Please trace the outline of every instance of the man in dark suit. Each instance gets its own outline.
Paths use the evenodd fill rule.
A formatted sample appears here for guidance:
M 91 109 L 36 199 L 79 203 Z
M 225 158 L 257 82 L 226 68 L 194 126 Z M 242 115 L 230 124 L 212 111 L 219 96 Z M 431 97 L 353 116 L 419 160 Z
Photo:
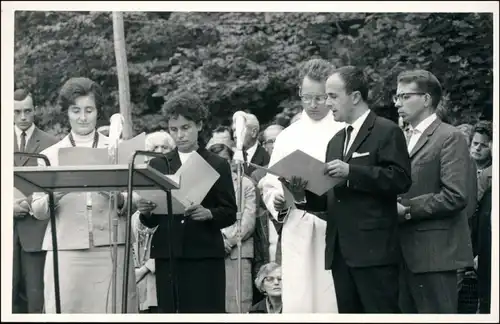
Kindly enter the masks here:
M 337 69 L 328 79 L 326 83 L 327 104 L 330 108 L 336 121 L 345 122 L 346 126 L 344 130 L 338 132 L 329 142 L 326 154 L 326 172 L 332 177 L 342 179 L 340 183 L 328 192 L 328 207 L 325 260 L 326 269 L 331 269 L 335 285 L 339 313 L 398 313 L 398 291 L 396 283 L 398 278 L 398 265 L 400 258 L 397 240 L 397 195 L 406 192 L 411 184 L 410 162 L 403 133 L 396 123 L 375 115 L 367 105 L 368 86 L 361 70 L 355 67 L 348 66 Z
M 468 183 L 476 180 L 470 165 L 472 161 L 469 157 L 467 142 L 460 130 L 441 121 L 435 112 L 442 96 L 442 89 L 438 80 L 432 73 L 422 70 L 403 71 L 398 77 L 398 86 L 394 101 L 400 116 L 411 125 L 408 143 L 408 150 L 411 159 L 412 185 L 408 192 L 402 195 L 398 204 L 399 224 L 399 240 L 403 258 L 402 268 L 400 274 L 400 294 L 399 301 L 401 309 L 404 313 L 456 313 L 458 301 L 457 284 L 457 270 L 472 266 L 473 259 L 468 224 L 468 215 L 470 211 L 466 207 L 469 201 L 469 188 Z
M 30 214 L 30 195 L 26 198 L 19 198 L 14 200 L 14 231 L 13 254 L 12 313 L 42 313 L 44 304 L 44 288 L 43 275 L 45 260 L 45 252 L 40 250 L 48 221 L 39 221 Z M 20 89 L 14 92 L 14 152 L 21 152 L 38 153 L 56 143 L 57 139 L 37 128 L 34 123 L 34 108 L 32 96 L 26 90 Z M 14 166 L 37 166 L 37 159 L 25 157 L 14 156 Z
M 254 164 L 261 166 L 269 165 L 270 156 L 263 146 L 258 142 L 258 138 L 260 126 L 259 122 L 256 116 L 247 112 L 245 118 L 246 122 L 246 130 L 245 137 L 243 141 L 243 153 L 245 161 L 249 161 Z M 244 164 L 244 173 L 250 177 L 252 173 L 255 169 L 255 167 Z M 235 140 L 237 143 L 237 136 L 233 129 Z

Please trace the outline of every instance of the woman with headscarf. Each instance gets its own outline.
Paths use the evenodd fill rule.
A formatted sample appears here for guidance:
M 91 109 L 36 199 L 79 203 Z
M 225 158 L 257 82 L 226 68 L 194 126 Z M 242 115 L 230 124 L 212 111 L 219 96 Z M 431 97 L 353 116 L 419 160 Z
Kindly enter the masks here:
M 61 313 L 111 313 L 111 286 L 113 271 L 113 256 L 118 258 L 117 281 L 117 309 L 120 309 L 125 246 L 125 217 L 118 215 L 118 255 L 114 256 L 111 241 L 113 227 L 110 221 L 116 217 L 110 194 L 106 192 L 74 192 L 66 193 L 54 192 L 58 249 Z M 102 111 L 103 100 L 100 86 L 89 78 L 70 78 L 63 86 L 60 92 L 59 101 L 63 113 L 67 115 L 71 129 L 68 135 L 57 143 L 41 152 L 48 157 L 51 166 L 59 166 L 59 149 L 71 147 L 106 148 L 109 144 L 108 138 L 96 131 L 96 123 L 99 115 Z M 45 279 L 45 313 L 55 313 L 54 274 L 51 234 L 51 227 L 49 223 L 42 247 L 47 253 L 44 275 Z M 32 205 L 34 216 L 39 219 L 49 219 L 48 195 L 44 193 L 34 193 Z M 137 301 L 133 275 L 129 283 L 128 304 L 128 313 L 137 312 Z M 123 206 L 125 198 L 123 194 L 118 194 L 118 207 Z M 39 166 L 45 166 L 44 160 L 39 160 Z M 132 261 L 128 266 L 133 269 Z

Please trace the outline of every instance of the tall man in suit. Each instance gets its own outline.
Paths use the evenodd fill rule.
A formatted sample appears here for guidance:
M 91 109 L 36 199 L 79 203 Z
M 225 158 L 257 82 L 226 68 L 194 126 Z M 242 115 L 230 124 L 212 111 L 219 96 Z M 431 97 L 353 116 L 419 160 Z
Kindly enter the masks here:
M 468 182 L 475 182 L 475 177 L 470 164 L 467 142 L 460 130 L 443 122 L 436 116 L 435 112 L 442 96 L 442 89 L 438 80 L 432 73 L 422 70 L 403 71 L 398 77 L 397 94 L 393 97 L 400 116 L 411 125 L 410 137 L 408 143 L 408 151 L 410 155 L 413 183 L 409 191 L 401 196 L 401 201 L 398 205 L 399 223 L 399 240 L 404 260 L 400 274 L 400 294 L 399 301 L 401 309 L 404 313 L 456 313 L 458 300 L 457 289 L 457 270 L 472 266 L 472 254 L 467 215 L 469 211 L 466 207 L 469 200 Z
M 42 313 L 44 304 L 43 291 L 44 293 L 43 273 L 46 253 L 40 249 L 48 221 L 39 221 L 30 214 L 30 204 L 31 196 L 25 198 L 15 199 L 13 209 L 14 217 L 13 254 L 12 313 Z M 14 152 L 21 152 L 38 153 L 57 142 L 56 138 L 37 128 L 34 123 L 34 106 L 32 96 L 24 88 L 14 91 Z M 14 156 L 14 166 L 37 166 L 37 159 L 33 158 Z
M 266 150 L 262 146 L 258 141 L 258 137 L 260 129 L 260 125 L 258 120 L 256 116 L 247 112 L 245 117 L 246 121 L 246 130 L 245 137 L 243 141 L 243 152 L 245 160 L 257 165 L 264 166 L 268 164 L 270 159 L 270 156 Z M 255 167 L 244 164 L 244 173 L 250 177 L 252 173 L 255 169 Z M 236 134 L 234 130 L 235 125 L 233 125 L 233 132 L 235 135 L 235 142 L 237 142 Z
M 410 162 L 403 133 L 397 124 L 371 112 L 367 104 L 368 86 L 361 69 L 351 66 L 336 69 L 326 82 L 327 104 L 330 108 L 336 121 L 346 122 L 345 129 L 337 133 L 329 142 L 326 154 L 326 173 L 332 177 L 342 179 L 340 183 L 328 192 L 328 209 L 326 239 L 325 262 L 326 269 L 331 269 L 337 295 L 339 313 L 398 313 L 398 291 L 396 283 L 398 278 L 398 265 L 400 258 L 397 240 L 397 196 L 407 191 L 411 184 Z

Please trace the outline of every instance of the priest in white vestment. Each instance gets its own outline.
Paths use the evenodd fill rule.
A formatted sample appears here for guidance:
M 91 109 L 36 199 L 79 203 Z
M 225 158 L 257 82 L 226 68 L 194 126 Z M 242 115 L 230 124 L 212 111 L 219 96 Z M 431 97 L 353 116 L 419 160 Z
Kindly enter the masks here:
M 319 197 L 305 190 L 305 200 L 296 202 L 282 221 L 283 210 L 278 218 L 277 201 L 283 198 L 283 188 L 281 183 L 275 175 L 267 174 L 259 184 L 265 204 L 273 217 L 284 222 L 282 231 L 281 248 L 282 272 L 282 291 L 283 313 L 338 313 L 333 279 L 329 270 L 325 270 L 324 262 L 326 226 L 326 195 Z M 270 166 L 298 149 L 325 163 L 327 145 L 330 140 L 339 130 L 343 129 L 344 124 L 334 121 L 332 113 L 326 106 L 325 81 L 334 68 L 331 64 L 321 59 L 314 59 L 305 63 L 299 76 L 301 81 L 300 94 L 304 109 L 299 120 L 292 124 L 280 133 L 275 142 L 269 165 Z M 276 247 L 273 243 L 270 249 L 270 253 L 276 252 Z

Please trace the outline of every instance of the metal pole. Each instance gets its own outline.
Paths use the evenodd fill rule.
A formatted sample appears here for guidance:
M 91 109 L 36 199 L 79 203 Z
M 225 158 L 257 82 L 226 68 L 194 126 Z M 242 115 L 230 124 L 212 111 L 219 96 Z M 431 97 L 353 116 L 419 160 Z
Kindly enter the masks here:
M 114 214 L 112 221 L 112 243 L 113 255 L 112 264 L 113 268 L 112 275 L 112 313 L 115 314 L 117 313 L 117 291 L 118 259 L 118 198 L 119 192 L 114 192 L 112 196 L 114 206 L 113 207 Z M 113 160 L 112 162 L 117 165 L 118 149 L 118 139 L 115 144 Z
M 54 198 L 53 191 L 45 189 L 43 190 L 48 194 L 49 202 L 50 221 L 51 231 L 53 262 L 54 285 L 55 299 L 55 304 L 56 314 L 61 314 L 60 289 L 59 281 L 58 250 L 57 238 L 56 225 L 56 220 L 54 206 Z M 14 152 L 14 155 L 26 156 L 34 158 L 38 158 L 43 159 L 46 166 L 50 166 L 50 162 L 47 156 L 42 154 L 37 153 L 21 152 Z
M 242 181 L 243 173 L 243 164 L 239 161 L 237 169 L 238 191 L 238 203 L 237 220 L 236 224 L 237 228 L 237 248 L 238 258 L 237 271 L 238 275 L 237 280 L 237 298 L 238 312 L 242 314 L 242 237 L 241 233 L 242 211 L 244 209 L 242 205 L 243 203 Z

